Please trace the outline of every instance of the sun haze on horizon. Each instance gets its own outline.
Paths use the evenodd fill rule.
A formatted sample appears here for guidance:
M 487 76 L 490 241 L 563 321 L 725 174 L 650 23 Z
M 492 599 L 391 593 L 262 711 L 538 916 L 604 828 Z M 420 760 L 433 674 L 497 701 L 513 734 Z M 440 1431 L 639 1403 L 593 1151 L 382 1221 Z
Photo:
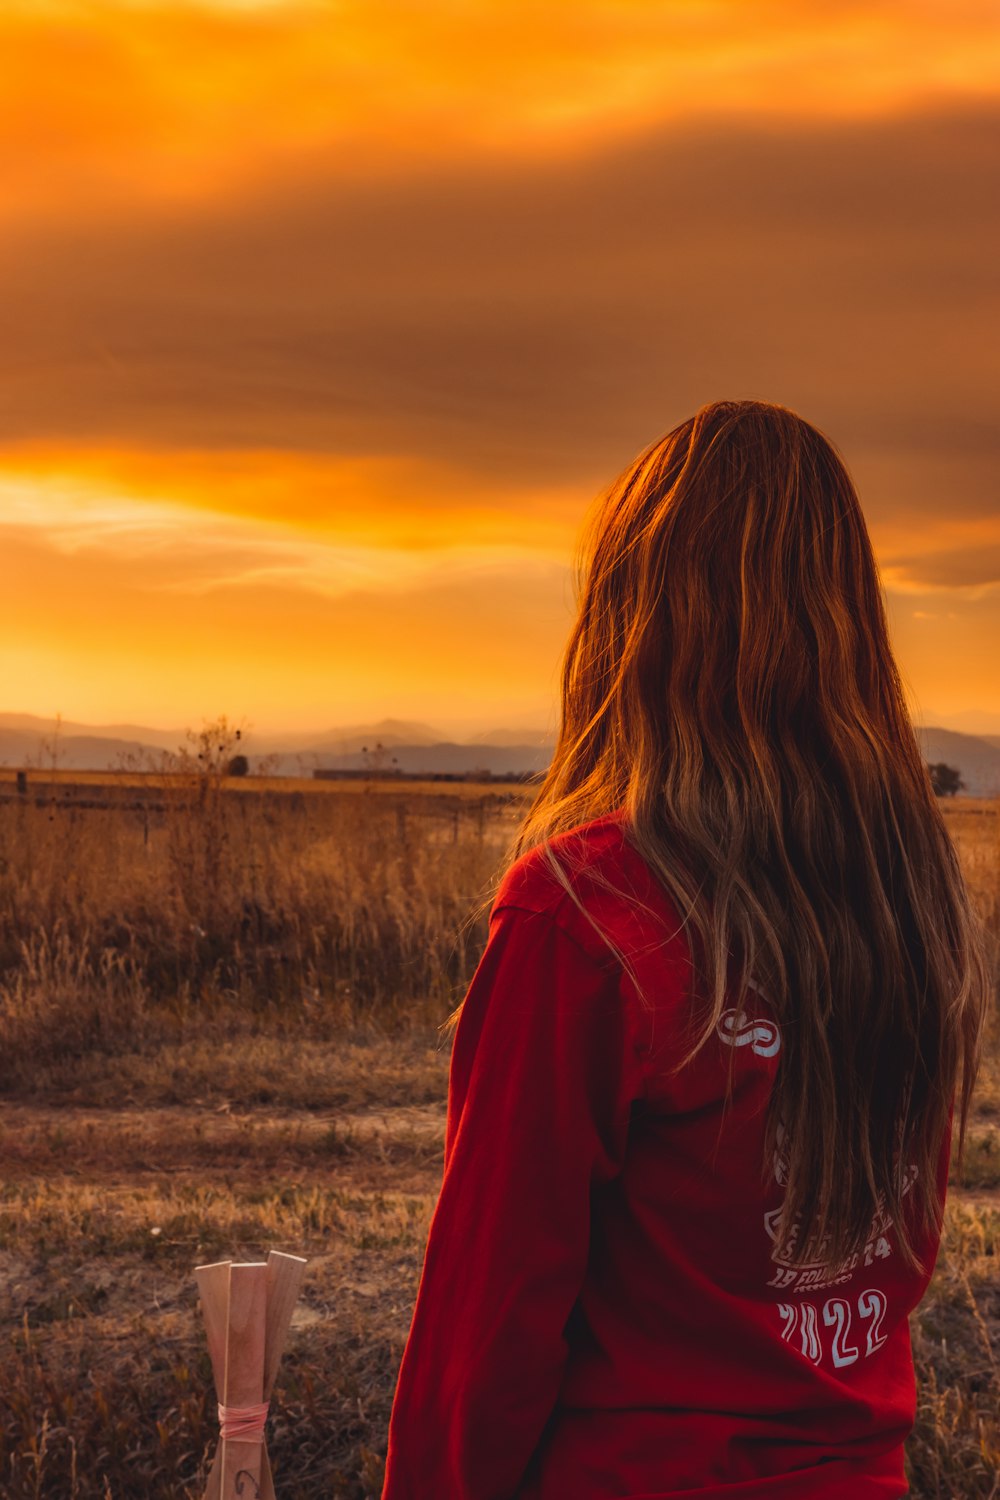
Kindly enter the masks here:
M 559 661 L 572 612 L 571 555 L 587 505 L 637 451 L 710 399 L 754 395 L 793 407 L 835 440 L 856 479 L 882 569 L 896 649 L 916 719 L 1000 731 L 1000 507 L 997 503 L 996 195 L 984 192 L 1000 157 L 1000 18 L 993 3 L 738 4 L 736 0 L 554 4 L 411 5 L 400 0 L 0 0 L 0 41 L 9 76 L 0 113 L 0 270 L 7 335 L 0 346 L 0 507 L 10 628 L 1 647 L 6 709 L 89 722 L 186 723 L 227 708 L 266 727 L 315 728 L 391 717 L 492 727 L 553 724 Z

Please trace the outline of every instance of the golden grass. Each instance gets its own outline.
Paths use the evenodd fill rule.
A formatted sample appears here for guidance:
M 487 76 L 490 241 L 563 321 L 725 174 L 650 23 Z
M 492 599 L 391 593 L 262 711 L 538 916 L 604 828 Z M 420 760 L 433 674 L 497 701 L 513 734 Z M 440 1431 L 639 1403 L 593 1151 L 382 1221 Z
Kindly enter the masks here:
M 432 778 L 402 780 L 390 775 L 373 773 L 369 776 L 327 779 L 310 776 L 258 775 L 225 778 L 224 789 L 226 795 L 289 797 L 294 795 L 402 797 L 444 797 L 477 802 L 485 797 L 501 802 L 519 803 L 532 794 L 526 783 L 474 779 L 443 782 Z M 192 779 L 190 773 L 155 771 L 81 771 L 42 767 L 28 771 L 27 782 L 31 795 L 47 795 L 52 788 L 58 796 L 78 787 L 96 791 L 126 789 L 151 796 L 164 791 L 191 793 Z M 12 791 L 18 777 L 18 769 L 0 766 L 0 784 Z
M 1000 1383 L 997 1359 L 1000 1346 L 1000 1279 L 997 1274 L 1000 1219 L 997 1209 L 952 1194 L 942 1249 L 929 1292 L 910 1323 L 918 1381 L 918 1414 L 915 1430 L 908 1444 L 908 1466 L 913 1496 L 926 1500 L 977 1500 L 995 1495 L 1000 1488 L 1000 1416 L 997 1399 Z
M 244 799 L 218 795 L 163 813 L 0 805 L 0 1148 L 4 1163 L 0 1206 L 0 1493 L 8 1500 L 197 1500 L 216 1438 L 213 1389 L 191 1268 L 202 1259 L 261 1257 L 272 1245 L 310 1258 L 268 1429 L 282 1500 L 373 1500 L 380 1494 L 389 1408 L 440 1180 L 449 1053 L 437 1027 L 461 992 L 482 947 L 483 928 L 459 929 L 488 882 L 511 826 L 510 805 L 484 794 L 369 797 L 328 784 L 315 797 Z M 1000 1041 L 992 1034 L 962 1177 L 953 1186 L 940 1262 L 912 1328 L 921 1402 L 908 1456 L 914 1500 L 982 1500 L 1000 1493 L 1000 1381 L 995 1363 L 1000 1322 Z M 1000 870 L 997 811 L 945 807 L 977 900 L 997 928 Z
M 346 1025 L 373 1022 L 394 1028 L 441 1019 L 466 983 L 484 939 L 483 922 L 468 927 L 463 920 L 485 892 L 511 828 L 510 805 L 502 798 L 427 797 L 366 799 L 353 794 L 325 794 L 295 802 L 233 798 L 216 786 L 192 805 L 161 811 L 0 804 L 0 1088 L 36 1088 L 44 1075 L 90 1051 L 129 1053 L 184 1040 L 229 1012 L 241 1031 L 253 1026 L 318 1040 L 339 1035 Z

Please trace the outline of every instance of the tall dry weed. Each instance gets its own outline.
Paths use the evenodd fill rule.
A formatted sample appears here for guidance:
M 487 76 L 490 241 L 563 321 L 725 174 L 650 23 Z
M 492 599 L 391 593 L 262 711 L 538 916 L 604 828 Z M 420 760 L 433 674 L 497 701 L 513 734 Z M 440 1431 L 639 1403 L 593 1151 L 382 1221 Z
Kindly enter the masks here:
M 255 1024 L 292 1025 L 319 1036 L 349 1021 L 377 1018 L 389 1025 L 443 1014 L 472 972 L 485 932 L 462 925 L 497 865 L 509 829 L 500 809 L 467 800 L 345 793 L 255 795 L 229 792 L 205 778 L 164 807 L 96 808 L 0 803 L 0 1071 L 79 1050 L 103 1050 L 176 1032 L 182 1017 L 227 1006 Z

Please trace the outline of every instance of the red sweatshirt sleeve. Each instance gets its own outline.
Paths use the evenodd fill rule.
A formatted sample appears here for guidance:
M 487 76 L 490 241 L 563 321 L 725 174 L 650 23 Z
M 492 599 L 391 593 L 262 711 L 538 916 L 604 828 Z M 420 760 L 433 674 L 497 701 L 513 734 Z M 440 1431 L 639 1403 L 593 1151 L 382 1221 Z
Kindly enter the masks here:
M 621 1172 L 631 1103 L 643 1094 L 641 1052 L 617 977 L 621 971 L 587 952 L 550 912 L 505 905 L 493 908 L 487 944 L 468 991 L 454 1037 L 450 1069 L 444 1176 L 430 1228 L 411 1327 L 401 1362 L 389 1428 L 384 1500 L 512 1500 L 557 1398 L 568 1350 L 563 1330 L 583 1281 L 588 1256 L 591 1190 Z

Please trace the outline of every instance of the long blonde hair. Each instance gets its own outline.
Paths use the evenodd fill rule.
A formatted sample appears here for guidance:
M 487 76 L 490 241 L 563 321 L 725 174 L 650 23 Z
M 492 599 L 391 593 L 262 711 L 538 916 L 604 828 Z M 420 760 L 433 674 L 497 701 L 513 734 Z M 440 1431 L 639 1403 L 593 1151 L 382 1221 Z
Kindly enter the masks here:
M 552 762 L 507 854 L 505 869 L 523 852 L 615 808 L 624 809 L 626 834 L 682 913 L 701 986 L 696 1039 L 682 1066 L 709 1040 L 727 1005 L 727 962 L 732 955 L 767 995 L 784 1039 L 768 1120 L 768 1158 L 780 1142 L 788 1170 L 781 1233 L 809 1226 L 787 1253 L 792 1264 L 820 1246 L 827 1265 L 844 1263 L 866 1243 L 876 1210 L 891 1215 L 905 1261 L 919 1266 L 915 1236 L 941 1220 L 938 1162 L 957 1092 L 960 1156 L 990 987 L 986 936 L 974 911 L 916 739 L 891 646 L 876 562 L 855 487 L 837 449 L 819 430 L 784 406 L 747 400 L 712 402 L 644 450 L 597 502 L 586 527 L 577 568 L 578 610 L 562 669 L 561 723 Z

